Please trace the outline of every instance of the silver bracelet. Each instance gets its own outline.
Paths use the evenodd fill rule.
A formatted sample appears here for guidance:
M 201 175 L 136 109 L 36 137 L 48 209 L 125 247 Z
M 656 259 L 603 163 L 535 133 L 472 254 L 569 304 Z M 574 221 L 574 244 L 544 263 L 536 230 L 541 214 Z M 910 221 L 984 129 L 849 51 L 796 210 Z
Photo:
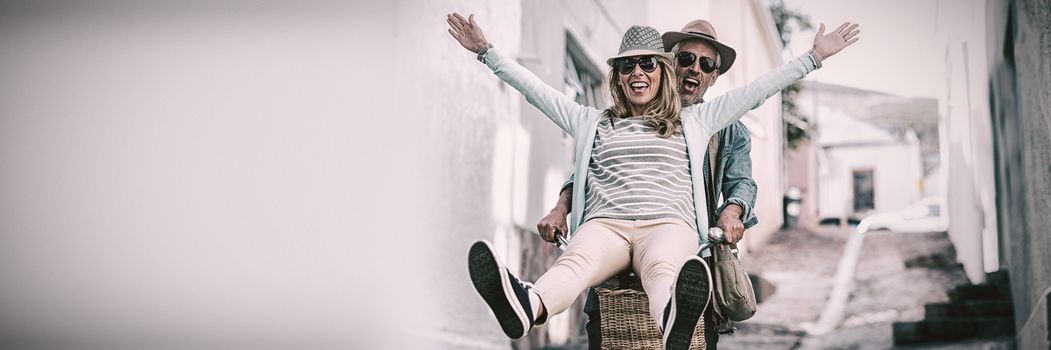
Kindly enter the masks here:
M 815 50 L 811 49 L 807 53 L 814 64 L 816 70 L 822 67 L 822 62 L 821 60 L 814 51 Z
M 494 45 L 490 43 L 486 43 L 486 45 L 482 48 L 480 50 L 477 55 L 477 57 L 478 61 L 484 64 L 485 62 L 485 56 L 489 49 L 493 47 L 494 47 Z

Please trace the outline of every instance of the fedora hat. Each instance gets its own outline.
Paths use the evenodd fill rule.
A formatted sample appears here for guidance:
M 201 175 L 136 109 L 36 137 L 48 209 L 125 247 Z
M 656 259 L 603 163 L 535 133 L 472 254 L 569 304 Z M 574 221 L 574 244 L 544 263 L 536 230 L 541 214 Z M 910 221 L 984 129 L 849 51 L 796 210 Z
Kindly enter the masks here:
M 671 51 L 674 46 L 681 41 L 686 40 L 702 40 L 714 46 L 719 55 L 720 65 L 718 68 L 719 73 L 723 74 L 731 67 L 735 60 L 736 56 L 736 51 L 732 48 L 718 41 L 714 27 L 707 20 L 699 19 L 690 22 L 685 25 L 681 31 L 670 31 L 663 34 L 662 39 L 665 50 Z
M 613 65 L 615 59 L 624 57 L 648 55 L 662 56 L 670 60 L 674 55 L 667 52 L 662 44 L 660 34 L 655 28 L 635 25 L 631 27 L 624 33 L 618 54 L 608 59 L 606 64 Z

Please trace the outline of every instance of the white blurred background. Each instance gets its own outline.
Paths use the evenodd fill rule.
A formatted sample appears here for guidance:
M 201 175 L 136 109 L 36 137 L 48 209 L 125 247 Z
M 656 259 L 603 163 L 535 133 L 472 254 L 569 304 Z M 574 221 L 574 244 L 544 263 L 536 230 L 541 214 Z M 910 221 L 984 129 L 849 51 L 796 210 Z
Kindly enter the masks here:
M 4 2 L 0 14 L 0 252 L 0 344 L 5 348 L 89 349 L 202 348 L 323 348 L 395 344 L 406 340 L 383 333 L 397 330 L 386 321 L 429 300 L 406 287 L 420 285 L 425 270 L 428 223 L 434 220 L 433 201 L 419 180 L 436 161 L 417 152 L 425 148 L 423 118 L 398 115 L 400 67 L 394 66 L 396 42 L 391 35 L 396 4 L 323 1 L 290 2 L 210 1 L 171 2 L 72 1 Z M 414 64 L 427 58 L 418 56 L 404 62 Z

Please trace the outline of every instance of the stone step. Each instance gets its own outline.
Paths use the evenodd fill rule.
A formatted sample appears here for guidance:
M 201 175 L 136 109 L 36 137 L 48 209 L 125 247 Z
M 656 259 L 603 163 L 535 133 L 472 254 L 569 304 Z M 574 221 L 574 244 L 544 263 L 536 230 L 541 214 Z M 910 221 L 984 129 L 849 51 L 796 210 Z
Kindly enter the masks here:
M 996 286 L 987 284 L 982 284 L 978 285 L 964 285 L 958 286 L 949 292 L 949 296 L 950 302 L 955 303 L 962 302 L 967 300 L 984 299 L 1011 298 L 1010 296 Z
M 1013 317 L 969 317 L 965 318 L 952 318 L 940 320 L 927 320 L 915 322 L 897 322 L 893 324 L 893 336 L 895 345 L 902 345 L 933 341 L 945 341 L 1010 335 L 1014 335 L 1014 322 Z
M 994 299 L 992 300 L 971 300 L 955 308 L 950 309 L 950 316 L 995 317 L 1000 316 L 1009 317 L 1013 317 L 1013 302 L 1009 299 Z
M 920 343 L 928 340 L 925 335 L 921 330 L 921 325 L 922 321 L 918 321 L 914 322 L 893 322 L 892 329 L 893 340 L 895 345 L 902 345 Z
M 925 307 L 924 320 L 943 320 L 949 318 L 950 303 L 932 303 L 930 304 L 926 304 Z
M 1013 316 L 1013 303 L 1008 299 L 979 299 L 977 300 L 968 300 L 961 303 L 937 303 L 925 305 L 925 320 L 943 320 L 952 318 L 969 317 L 982 317 Z
M 978 337 L 986 337 L 1004 335 L 1009 335 L 1014 333 L 1014 325 L 1013 318 L 1009 317 L 992 317 L 988 318 L 965 318 L 942 320 L 922 321 L 922 327 L 927 334 L 936 337 L 940 337 L 944 339 L 958 339 Z
M 986 284 L 997 286 L 1004 290 L 1004 287 L 1009 287 L 1009 275 L 1007 269 L 1003 269 L 994 272 L 986 273 Z

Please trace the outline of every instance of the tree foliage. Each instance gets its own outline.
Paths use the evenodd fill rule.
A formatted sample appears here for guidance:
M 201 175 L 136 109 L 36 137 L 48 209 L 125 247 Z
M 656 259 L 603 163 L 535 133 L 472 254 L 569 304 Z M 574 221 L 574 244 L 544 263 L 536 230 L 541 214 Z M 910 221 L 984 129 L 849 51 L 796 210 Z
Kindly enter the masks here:
M 813 124 L 809 122 L 809 118 L 798 111 L 795 101 L 799 93 L 800 85 L 798 81 L 782 91 L 782 106 L 784 113 L 784 119 L 787 143 L 790 148 L 794 149 L 802 142 L 810 138 L 815 128 Z M 770 5 L 770 9 L 783 46 L 787 48 L 790 43 L 793 32 L 811 30 L 813 27 L 807 15 L 785 8 L 783 1 L 773 0 Z

